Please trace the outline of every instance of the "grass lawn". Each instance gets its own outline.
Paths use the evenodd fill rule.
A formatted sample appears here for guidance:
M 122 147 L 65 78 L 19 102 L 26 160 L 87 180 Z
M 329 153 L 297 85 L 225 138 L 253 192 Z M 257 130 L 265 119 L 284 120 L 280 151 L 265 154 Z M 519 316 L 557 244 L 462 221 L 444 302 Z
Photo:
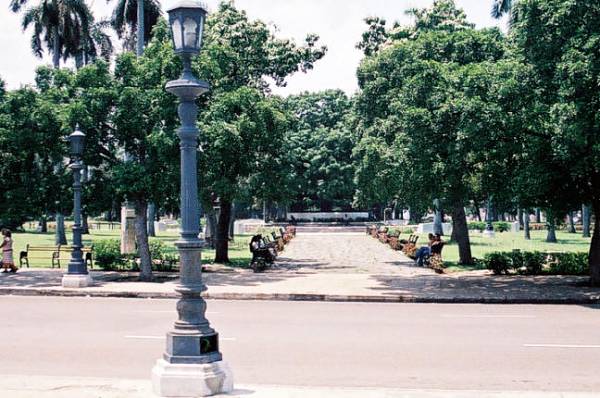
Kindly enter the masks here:
M 519 249 L 523 251 L 562 252 L 588 252 L 591 241 L 591 238 L 583 238 L 580 233 L 576 234 L 571 234 L 564 231 L 557 231 L 557 235 L 558 243 L 549 243 L 545 242 L 547 231 L 531 231 L 531 240 L 524 240 L 522 231 L 518 233 L 505 232 L 496 234 L 495 238 L 485 238 L 478 232 L 471 231 L 470 235 L 472 255 L 481 260 L 486 253 L 497 251 L 510 251 L 515 249 Z M 458 247 L 455 242 L 451 242 L 443 248 L 443 256 L 446 266 L 448 266 L 448 271 L 453 272 L 473 269 L 473 267 L 465 267 L 457 265 L 459 257 L 458 252 Z M 422 244 L 428 238 L 425 236 L 421 236 L 418 242 Z
M 29 231 L 22 233 L 14 232 L 12 236 L 14 241 L 14 247 L 15 261 L 18 265 L 18 258 L 20 251 L 25 250 L 27 244 L 39 246 L 50 246 L 54 245 L 54 232 L 44 233 L 37 233 Z M 249 252 L 248 245 L 251 235 L 240 235 L 235 237 L 235 240 L 229 244 L 229 257 L 233 266 L 247 266 L 251 258 L 251 253 Z M 106 229 L 98 230 L 92 229 L 90 235 L 84 235 L 83 240 L 85 247 L 91 244 L 95 241 L 106 239 L 120 239 L 120 231 L 117 229 L 112 230 Z M 163 242 L 168 246 L 174 247 L 174 243 L 178 238 L 180 234 L 176 231 L 158 232 L 156 238 L 152 238 Z M 50 252 L 47 259 L 30 259 L 30 267 L 50 267 L 51 263 Z M 203 263 L 208 264 L 213 263 L 215 252 L 209 249 L 202 251 Z M 71 234 L 67 231 L 67 238 L 69 243 L 71 243 Z M 61 267 L 66 267 L 67 261 L 61 261 Z M 38 253 L 44 255 L 46 253 Z

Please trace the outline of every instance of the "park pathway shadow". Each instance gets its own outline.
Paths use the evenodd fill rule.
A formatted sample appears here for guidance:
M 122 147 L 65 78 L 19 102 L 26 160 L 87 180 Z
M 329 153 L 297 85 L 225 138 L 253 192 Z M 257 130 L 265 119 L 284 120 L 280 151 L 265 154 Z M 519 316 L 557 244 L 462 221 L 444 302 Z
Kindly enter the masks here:
M 570 276 L 497 276 L 489 274 L 481 274 L 479 275 L 418 275 L 407 277 L 399 277 L 391 275 L 377 275 L 373 276 L 380 286 L 371 289 L 386 295 L 405 295 L 425 299 L 437 298 L 450 300 L 475 299 L 499 302 L 505 301 L 516 302 L 529 302 L 533 301 L 546 302 L 580 303 L 583 301 L 600 302 L 600 288 L 589 287 L 588 277 Z

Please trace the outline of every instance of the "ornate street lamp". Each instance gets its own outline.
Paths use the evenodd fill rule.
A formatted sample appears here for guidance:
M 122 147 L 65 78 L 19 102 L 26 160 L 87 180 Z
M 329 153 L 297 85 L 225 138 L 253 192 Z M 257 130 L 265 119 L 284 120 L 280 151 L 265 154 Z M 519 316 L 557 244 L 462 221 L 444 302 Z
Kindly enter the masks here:
M 77 126 L 74 132 L 69 136 L 70 152 L 72 160 L 70 167 L 73 173 L 74 209 L 73 242 L 72 247 L 71 258 L 68 264 L 68 270 L 62 279 L 62 286 L 71 288 L 86 287 L 92 282 L 88 272 L 86 264 L 83 258 L 82 247 L 81 204 L 81 192 L 82 188 L 81 179 L 83 166 L 82 159 L 85 142 L 85 134 L 81 132 Z
M 177 80 L 168 82 L 166 86 L 167 91 L 177 96 L 180 102 L 178 110 L 181 121 L 179 130 L 181 159 L 181 237 L 176 243 L 180 256 L 180 284 L 175 288 L 181 297 L 177 304 L 178 319 L 175 323 L 173 330 L 167 333 L 166 350 L 162 358 L 158 360 L 152 372 L 154 392 L 158 395 L 168 397 L 189 397 L 208 396 L 233 391 L 233 377 L 219 350 L 218 332 L 211 328 L 205 314 L 207 305 L 201 295 L 206 288 L 202 280 L 201 257 L 202 242 L 199 238 L 199 213 L 197 183 L 197 159 L 198 139 L 196 98 L 209 90 L 209 84 L 194 77 L 191 68 L 191 58 L 200 52 L 202 33 L 207 11 L 199 0 L 178 0 L 168 11 L 175 53 L 179 55 L 183 62 L 183 75 Z

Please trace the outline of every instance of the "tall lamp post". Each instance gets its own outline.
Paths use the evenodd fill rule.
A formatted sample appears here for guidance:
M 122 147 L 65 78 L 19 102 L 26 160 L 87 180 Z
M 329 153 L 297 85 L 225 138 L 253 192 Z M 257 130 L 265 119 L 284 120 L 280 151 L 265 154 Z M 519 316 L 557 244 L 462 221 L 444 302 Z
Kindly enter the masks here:
M 178 131 L 180 139 L 181 165 L 181 213 L 182 223 L 181 237 L 176 243 L 180 256 L 180 283 L 175 290 L 181 295 L 177 305 L 178 318 L 172 330 L 167 333 L 165 354 L 157 362 L 152 371 L 153 388 L 157 395 L 167 397 L 187 397 L 208 396 L 233 391 L 233 377 L 219 350 L 218 332 L 211 328 L 205 315 L 206 303 L 200 295 L 206 288 L 202 280 L 201 265 L 201 252 L 202 242 L 199 238 L 199 219 L 197 179 L 197 157 L 198 139 L 196 98 L 209 90 L 209 84 L 194 77 L 191 68 L 191 58 L 200 52 L 203 28 L 207 12 L 199 0 L 178 0 L 168 11 L 175 53 L 180 56 L 183 62 L 183 75 L 178 79 L 167 83 L 166 90 L 179 98 L 178 112 L 181 120 L 181 126 Z
M 72 160 L 70 167 L 73 173 L 74 209 L 73 242 L 72 247 L 71 258 L 68 264 L 68 269 L 67 274 L 63 275 L 62 282 L 62 287 L 74 288 L 85 287 L 91 284 L 91 279 L 85 262 L 83 258 L 82 248 L 81 203 L 81 193 L 82 189 L 81 178 L 83 167 L 82 158 L 85 142 L 85 134 L 81 132 L 77 126 L 74 132 L 69 136 L 70 152 Z

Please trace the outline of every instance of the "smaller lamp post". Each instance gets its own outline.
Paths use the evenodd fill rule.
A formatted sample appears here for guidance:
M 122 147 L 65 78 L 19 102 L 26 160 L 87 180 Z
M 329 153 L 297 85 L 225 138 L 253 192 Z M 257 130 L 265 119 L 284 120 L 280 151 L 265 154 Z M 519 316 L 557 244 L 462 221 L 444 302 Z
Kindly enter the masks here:
M 168 11 L 173 40 L 174 52 L 180 56 L 183 62 L 183 75 L 178 79 L 167 83 L 166 90 L 179 98 L 178 112 L 181 120 L 181 126 L 178 130 L 180 141 L 181 171 L 181 237 L 175 244 L 180 252 L 180 283 L 175 287 L 180 296 L 177 306 L 178 318 L 172 330 L 166 334 L 166 349 L 162 358 L 158 360 L 152 371 L 153 390 L 157 395 L 165 397 L 194 397 L 207 396 L 230 392 L 233 388 L 233 377 L 219 350 L 219 335 L 210 325 L 206 315 L 206 303 L 201 294 L 206 288 L 202 280 L 201 251 L 203 243 L 199 238 L 199 210 L 197 170 L 198 131 L 196 98 L 209 90 L 209 83 L 194 78 L 191 67 L 191 57 L 200 52 L 204 22 L 207 12 L 199 0 L 178 0 Z
M 71 288 L 86 287 L 92 282 L 85 262 L 83 258 L 82 248 L 81 203 L 81 194 L 82 188 L 81 179 L 83 167 L 82 159 L 85 142 L 85 134 L 79 130 L 78 125 L 74 132 L 69 136 L 70 152 L 72 160 L 70 167 L 73 173 L 74 211 L 73 240 L 71 258 L 68 264 L 68 270 L 62 279 L 62 286 Z
M 492 222 L 493 221 L 492 216 L 492 197 L 491 195 L 488 199 L 487 203 L 486 212 L 486 227 L 484 231 L 483 232 L 483 236 L 486 237 L 491 238 L 495 237 L 495 233 Z

